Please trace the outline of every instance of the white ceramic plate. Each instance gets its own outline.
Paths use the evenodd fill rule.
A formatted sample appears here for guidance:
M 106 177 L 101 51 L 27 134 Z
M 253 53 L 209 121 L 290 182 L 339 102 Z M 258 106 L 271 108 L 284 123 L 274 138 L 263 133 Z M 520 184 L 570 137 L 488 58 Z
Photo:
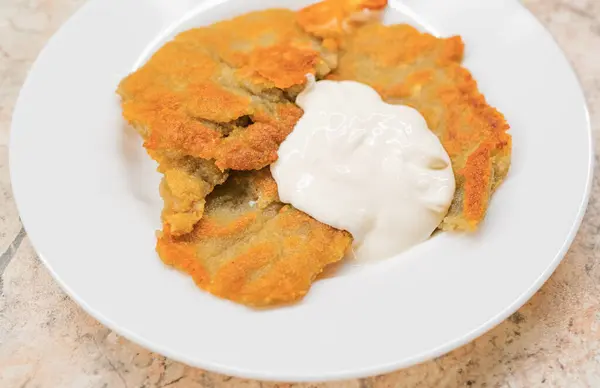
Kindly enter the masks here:
M 182 0 L 91 0 L 56 34 L 37 60 L 22 91 L 14 114 L 10 158 L 13 187 L 24 224 L 40 256 L 66 291 L 92 315 L 121 334 L 153 350 L 189 364 L 232 375 L 274 380 L 314 380 L 341 379 L 382 373 L 410 365 L 452 350 L 490 329 L 522 305 L 551 274 L 567 250 L 580 223 L 589 193 L 592 168 L 591 136 L 584 99 L 574 73 L 548 33 L 518 2 L 506 0 L 415 0 L 391 1 L 387 22 L 407 21 L 439 35 L 462 34 L 467 46 L 465 65 L 473 72 L 488 100 L 507 116 L 514 142 L 513 165 L 507 180 L 494 197 L 484 226 L 475 236 L 442 234 L 404 255 L 371 266 L 355 268 L 337 277 L 317 282 L 305 300 L 295 306 L 258 312 L 215 298 L 197 289 L 188 277 L 163 266 L 154 252 L 154 232 L 159 226 L 158 174 L 140 146 L 140 140 L 123 125 L 115 89 L 118 82 L 175 32 L 253 10 L 283 5 L 296 9 L 310 0 L 228 0 L 204 1 Z

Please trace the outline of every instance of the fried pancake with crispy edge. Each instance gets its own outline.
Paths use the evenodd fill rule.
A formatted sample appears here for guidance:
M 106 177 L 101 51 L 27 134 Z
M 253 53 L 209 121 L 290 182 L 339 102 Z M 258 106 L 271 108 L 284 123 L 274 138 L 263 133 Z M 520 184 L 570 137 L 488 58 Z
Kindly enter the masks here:
M 188 233 L 202 216 L 205 196 L 227 177 L 226 169 L 248 170 L 262 168 L 277 159 L 277 147 L 291 131 L 303 111 L 292 102 L 305 83 L 307 73 L 322 78 L 337 64 L 336 45 L 331 44 L 336 38 L 328 37 L 330 44 L 324 44 L 320 24 L 329 20 L 354 26 L 360 23 L 349 19 L 358 11 L 384 6 L 386 1 L 329 0 L 308 7 L 296 13 L 286 9 L 274 9 L 246 14 L 236 18 L 181 33 L 157 51 L 146 64 L 123 80 L 118 89 L 122 102 L 123 116 L 143 136 L 146 149 L 159 164 L 159 171 L 164 174 L 160 192 L 165 202 L 162 218 L 174 235 Z
M 502 114 L 487 104 L 470 72 L 460 65 L 463 56 L 464 46 L 461 37 L 437 38 L 429 34 L 418 32 L 414 27 L 407 25 L 384 26 L 378 23 L 371 23 L 360 28 L 343 40 L 337 69 L 327 78 L 341 80 L 352 80 L 368 84 L 377 90 L 386 102 L 413 106 L 424 116 L 430 129 L 438 136 L 451 159 L 456 181 L 456 191 L 449 211 L 439 228 L 446 230 L 474 230 L 484 218 L 491 195 L 505 177 L 510 166 L 511 146 L 511 136 L 506 133 L 509 127 Z
M 275 161 L 277 149 L 303 113 L 292 101 L 305 84 L 307 73 L 322 78 L 335 67 L 337 44 L 332 44 L 343 35 L 342 30 L 348 30 L 358 24 L 355 15 L 373 7 L 378 10 L 385 6 L 386 0 L 327 0 L 296 12 L 284 9 L 276 9 L 254 12 L 208 26 L 183 32 L 159 49 L 146 64 L 123 80 L 117 90 L 122 98 L 123 116 L 145 137 L 145 146 L 148 150 L 174 152 L 214 161 L 220 169 L 252 170 L 261 168 Z M 325 25 L 337 26 L 337 35 L 332 37 L 322 32 Z M 248 126 L 236 125 L 239 118 L 249 118 Z
M 173 237 L 167 224 L 157 242 L 157 251 L 164 263 L 190 274 L 198 286 L 214 295 L 247 305 L 257 307 L 294 302 L 302 298 L 308 291 L 312 283 L 325 267 L 342 259 L 351 242 L 351 237 L 346 231 L 340 231 L 319 222 L 302 212 L 279 202 L 276 184 L 267 168 L 259 171 L 247 172 L 233 172 L 224 185 L 219 186 L 208 196 L 204 215 L 191 234 Z

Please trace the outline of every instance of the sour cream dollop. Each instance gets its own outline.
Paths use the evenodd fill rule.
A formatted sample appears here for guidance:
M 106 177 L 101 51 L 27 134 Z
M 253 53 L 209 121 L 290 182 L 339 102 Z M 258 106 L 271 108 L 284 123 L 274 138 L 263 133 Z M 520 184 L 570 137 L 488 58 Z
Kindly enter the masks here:
M 279 195 L 283 202 L 289 203 L 325 224 L 350 232 L 354 239 L 354 253 L 358 260 L 375 260 L 391 257 L 427 239 L 440 223 L 447 212 L 454 194 L 455 182 L 449 157 L 436 136 L 430 131 L 424 118 L 414 108 L 384 103 L 374 88 L 352 81 L 320 81 L 311 83 L 298 97 L 296 102 L 305 112 L 291 133 L 281 145 L 278 152 L 279 158 L 271 167 L 272 174 L 278 185 Z

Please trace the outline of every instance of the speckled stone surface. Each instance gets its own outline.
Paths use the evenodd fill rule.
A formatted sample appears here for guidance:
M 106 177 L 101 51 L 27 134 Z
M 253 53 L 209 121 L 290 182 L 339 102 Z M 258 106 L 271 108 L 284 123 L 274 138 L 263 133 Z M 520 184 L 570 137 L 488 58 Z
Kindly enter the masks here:
M 47 40 L 60 24 L 82 4 L 84 0 L 0 0 L 0 253 L 0 328 L 0 387 L 82 388 L 125 387 L 215 388 L 230 387 L 514 387 L 600 387 L 600 217 L 600 163 L 596 164 L 595 183 L 588 211 L 578 235 L 566 258 L 543 288 L 522 308 L 509 319 L 477 340 L 443 357 L 411 368 L 386 375 L 358 380 L 319 384 L 279 384 L 237 379 L 192 368 L 147 351 L 110 331 L 85 313 L 63 293 L 37 258 L 21 226 L 11 193 L 7 162 L 7 144 L 12 111 L 20 87 L 32 62 Z M 528 0 L 524 3 L 550 30 L 576 69 L 588 100 L 595 137 L 600 136 L 600 0 Z

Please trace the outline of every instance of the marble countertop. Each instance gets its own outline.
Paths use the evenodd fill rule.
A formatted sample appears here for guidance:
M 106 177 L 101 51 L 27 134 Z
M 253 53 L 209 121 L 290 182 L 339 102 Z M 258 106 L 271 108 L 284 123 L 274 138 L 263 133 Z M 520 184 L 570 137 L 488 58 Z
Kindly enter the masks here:
M 357 380 L 319 384 L 279 384 L 237 379 L 189 367 L 139 347 L 99 324 L 65 295 L 37 258 L 20 223 L 11 192 L 7 156 L 11 115 L 18 92 L 34 59 L 52 33 L 82 4 L 85 0 L 1 0 L 0 5 L 0 199 L 0 307 L 0 387 L 129 388 L 168 387 L 172 388 L 271 387 L 530 387 L 600 387 L 600 224 L 600 163 L 596 164 L 596 177 L 588 211 L 576 239 L 565 259 L 551 278 L 528 303 L 499 326 L 473 342 L 444 356 L 417 366 L 386 375 Z M 588 100 L 595 138 L 600 134 L 600 2 L 596 0 L 525 0 L 525 4 L 550 30 L 577 71 Z

